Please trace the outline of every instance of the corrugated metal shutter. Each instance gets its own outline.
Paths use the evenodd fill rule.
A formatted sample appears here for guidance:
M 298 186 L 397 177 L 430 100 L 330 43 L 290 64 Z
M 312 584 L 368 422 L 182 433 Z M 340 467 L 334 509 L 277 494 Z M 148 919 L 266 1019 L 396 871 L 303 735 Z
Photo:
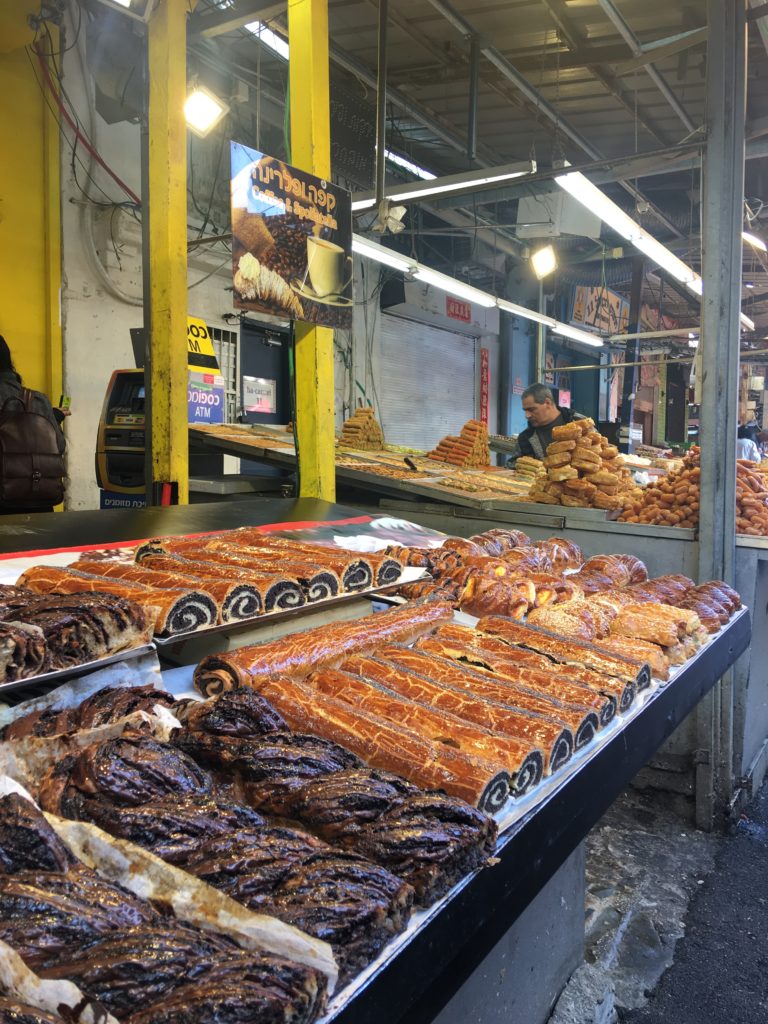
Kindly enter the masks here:
M 387 442 L 430 450 L 445 435 L 458 433 L 462 425 L 476 416 L 476 363 L 477 339 L 393 315 L 384 313 L 381 317 L 381 377 L 378 389 L 381 420 Z

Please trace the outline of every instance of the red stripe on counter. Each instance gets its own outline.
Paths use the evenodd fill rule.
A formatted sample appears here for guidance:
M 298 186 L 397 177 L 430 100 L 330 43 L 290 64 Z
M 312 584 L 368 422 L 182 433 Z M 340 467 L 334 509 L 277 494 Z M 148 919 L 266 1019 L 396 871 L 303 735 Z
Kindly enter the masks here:
M 7 553 L 0 553 L 0 561 L 24 557 L 28 558 L 62 553 L 94 551 L 136 547 L 152 538 L 140 539 L 56 548 L 27 550 Z M 372 517 L 364 515 L 350 518 L 330 521 L 315 521 L 268 524 L 253 528 L 266 533 L 279 530 L 307 529 L 325 526 L 337 526 L 369 523 L 373 521 Z M 214 530 L 200 533 L 180 534 L 171 536 L 194 538 L 219 534 L 226 531 Z

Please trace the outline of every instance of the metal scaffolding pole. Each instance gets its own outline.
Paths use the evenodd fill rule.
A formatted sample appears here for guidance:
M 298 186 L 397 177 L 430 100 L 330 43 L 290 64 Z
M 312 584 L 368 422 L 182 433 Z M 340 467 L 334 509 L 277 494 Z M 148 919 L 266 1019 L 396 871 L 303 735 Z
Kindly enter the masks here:
M 702 578 L 718 577 L 732 582 L 735 546 L 735 444 L 738 409 L 738 370 L 739 356 L 744 168 L 744 125 L 746 82 L 746 35 L 744 1 L 724 4 L 721 0 L 708 0 L 710 34 L 708 47 L 707 80 L 708 139 L 702 169 L 702 242 L 703 284 L 701 345 L 703 354 L 702 404 L 701 414 L 702 480 L 699 570 Z
M 735 498 L 742 247 L 746 89 L 746 39 L 745 0 L 725 3 L 720 0 L 708 0 L 707 100 L 708 136 L 702 168 L 702 219 L 703 295 L 702 304 L 701 482 L 698 574 L 701 581 L 719 577 L 733 584 L 735 556 Z M 728 674 L 697 708 L 696 820 L 699 827 L 709 828 L 728 805 L 732 784 L 733 714 L 732 677 Z

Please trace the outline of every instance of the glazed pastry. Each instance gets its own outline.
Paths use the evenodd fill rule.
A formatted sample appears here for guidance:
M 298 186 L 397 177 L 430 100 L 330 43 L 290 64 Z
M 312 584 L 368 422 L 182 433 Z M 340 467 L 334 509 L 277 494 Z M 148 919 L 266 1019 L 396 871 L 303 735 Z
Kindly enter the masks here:
M 207 697 L 240 685 L 256 685 L 256 681 L 265 675 L 294 674 L 305 675 L 319 666 L 337 665 L 349 654 L 370 649 L 385 642 L 414 639 L 453 617 L 453 610 L 450 604 L 435 601 L 372 615 L 358 621 L 337 623 L 320 627 L 272 641 L 204 658 L 194 672 L 195 685 Z

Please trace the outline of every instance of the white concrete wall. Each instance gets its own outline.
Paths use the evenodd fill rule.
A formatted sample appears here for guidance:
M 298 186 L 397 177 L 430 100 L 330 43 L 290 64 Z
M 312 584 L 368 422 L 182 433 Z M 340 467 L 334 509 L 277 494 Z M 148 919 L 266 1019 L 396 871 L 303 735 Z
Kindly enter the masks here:
M 106 386 L 114 369 L 134 366 L 129 330 L 143 323 L 140 226 L 129 211 L 109 207 L 104 210 L 86 202 L 73 177 L 70 147 L 63 146 L 62 165 L 63 282 L 61 308 L 64 339 L 64 386 L 72 401 L 72 414 L 66 425 L 68 444 L 68 474 L 67 507 L 74 510 L 99 507 L 94 468 L 97 428 Z M 93 104 L 77 47 L 65 54 L 65 87 L 100 155 L 134 192 L 140 193 L 140 139 L 138 126 L 124 123 L 109 126 L 96 114 L 86 117 Z M 216 326 L 227 326 L 221 315 L 233 312 L 229 255 L 220 245 L 192 254 L 189 263 L 189 312 Z M 88 168 L 99 188 L 88 182 L 85 169 L 76 163 L 78 181 L 99 201 L 121 201 L 128 198 L 100 167 Z M 223 268 L 201 283 L 195 283 L 224 262 Z M 78 155 L 87 163 L 87 153 L 78 145 Z
M 140 225 L 129 210 L 89 203 L 76 183 L 71 169 L 71 149 L 65 144 L 62 155 L 63 282 L 61 304 L 64 345 L 64 387 L 72 402 L 72 416 L 67 420 L 68 456 L 67 508 L 74 510 L 99 507 L 94 465 L 98 423 L 107 384 L 113 370 L 134 366 L 129 331 L 143 323 Z M 337 429 L 360 398 L 375 401 L 375 386 L 381 379 L 377 266 L 356 259 L 354 323 L 352 332 L 337 332 L 335 359 L 335 404 Z M 64 79 L 67 92 L 99 154 L 135 193 L 140 194 L 140 136 L 138 126 L 124 122 L 110 126 L 94 111 L 92 85 L 78 45 L 64 54 Z M 189 314 L 203 318 L 209 325 L 237 329 L 222 318 L 233 311 L 229 257 L 221 245 L 193 250 L 189 260 Z M 85 168 L 76 163 L 78 181 L 97 202 L 121 202 L 128 198 L 100 167 L 91 165 L 81 145 L 76 150 L 94 181 L 89 184 Z M 482 343 L 490 351 L 490 430 L 497 430 L 498 328 L 484 319 L 472 333 L 483 333 Z M 347 367 L 341 352 L 347 353 Z

